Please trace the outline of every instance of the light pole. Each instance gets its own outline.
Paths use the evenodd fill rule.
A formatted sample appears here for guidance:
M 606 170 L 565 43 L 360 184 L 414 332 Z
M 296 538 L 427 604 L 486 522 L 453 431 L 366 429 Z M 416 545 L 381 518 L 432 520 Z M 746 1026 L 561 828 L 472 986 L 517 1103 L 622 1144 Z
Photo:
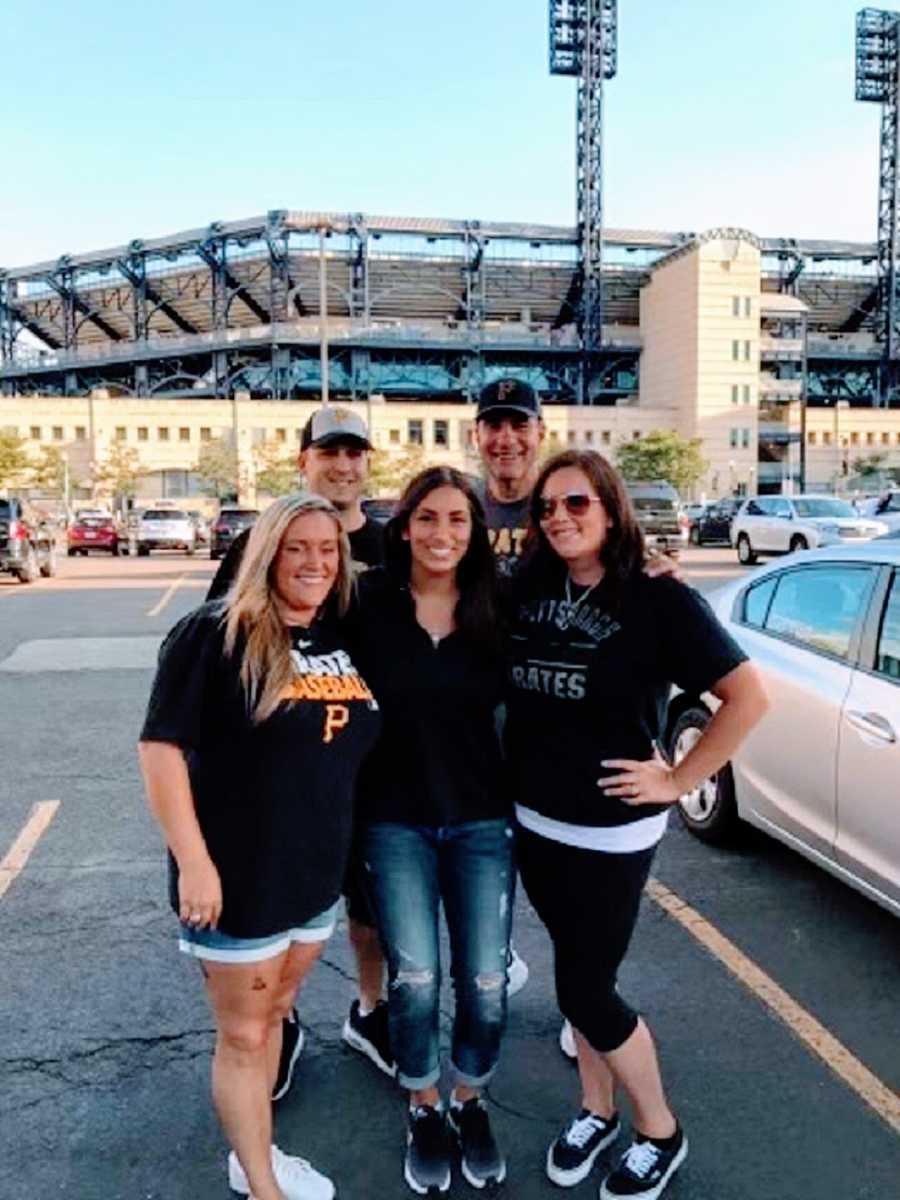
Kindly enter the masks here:
M 842 446 L 840 438 L 840 416 L 841 410 L 849 409 L 850 405 L 848 400 L 836 400 L 834 406 L 834 438 L 837 456 L 837 468 L 835 474 L 834 492 L 837 493 L 840 479 L 843 473 L 843 459 Z

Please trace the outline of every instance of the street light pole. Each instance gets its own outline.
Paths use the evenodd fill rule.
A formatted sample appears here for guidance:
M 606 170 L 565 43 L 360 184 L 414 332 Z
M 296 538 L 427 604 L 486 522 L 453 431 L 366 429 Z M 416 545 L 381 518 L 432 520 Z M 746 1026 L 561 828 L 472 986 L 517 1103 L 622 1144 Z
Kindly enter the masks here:
M 325 251 L 325 242 L 326 230 L 323 225 L 319 230 L 319 302 L 320 324 L 320 365 L 321 387 L 321 401 L 324 407 L 329 404 L 329 354 L 327 320 L 327 273 Z
M 837 494 L 840 479 L 843 473 L 843 460 L 842 447 L 840 437 L 840 421 L 839 419 L 841 410 L 849 409 L 850 405 L 848 400 L 836 400 L 834 407 L 834 438 L 837 455 L 837 468 L 835 474 L 835 481 L 834 490 Z

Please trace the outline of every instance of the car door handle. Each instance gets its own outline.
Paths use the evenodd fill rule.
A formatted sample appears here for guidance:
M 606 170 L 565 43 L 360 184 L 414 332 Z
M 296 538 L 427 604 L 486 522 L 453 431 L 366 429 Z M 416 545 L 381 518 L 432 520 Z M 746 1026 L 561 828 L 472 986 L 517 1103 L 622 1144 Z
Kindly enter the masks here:
M 884 718 L 877 713 L 848 710 L 846 715 L 848 722 L 861 732 L 890 744 L 897 742 L 897 736 L 892 725 Z

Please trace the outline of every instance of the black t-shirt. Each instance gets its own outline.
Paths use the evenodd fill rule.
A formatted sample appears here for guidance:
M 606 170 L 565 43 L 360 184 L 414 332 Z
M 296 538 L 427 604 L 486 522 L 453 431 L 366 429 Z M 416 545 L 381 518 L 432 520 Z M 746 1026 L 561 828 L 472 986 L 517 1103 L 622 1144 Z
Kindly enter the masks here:
M 672 683 L 692 692 L 702 693 L 746 659 L 745 654 L 719 623 L 706 601 L 692 589 L 670 578 L 651 579 L 642 573 L 634 576 L 615 615 L 610 614 L 604 582 L 587 594 L 583 588 L 572 588 L 572 607 L 566 603 L 562 573 L 557 586 L 535 587 L 526 579 L 517 583 L 512 610 L 505 746 L 515 801 L 549 818 L 583 826 L 618 826 L 665 811 L 666 805 L 628 806 L 618 798 L 604 795 L 596 780 L 616 772 L 600 765 L 605 758 L 650 759 L 664 731 L 668 699 Z
M 498 573 L 502 580 L 511 577 L 516 571 L 524 545 L 529 522 L 530 494 L 521 499 L 509 502 L 498 501 L 492 494 L 486 480 L 478 480 L 474 486 L 484 508 L 489 537 L 495 556 Z
M 384 537 L 383 526 L 366 514 L 364 525 L 348 535 L 353 563 L 369 566 L 380 565 L 384 559 Z M 251 531 L 249 528 L 240 533 L 234 540 L 222 560 L 207 593 L 207 601 L 215 600 L 223 598 L 236 578 Z
M 197 817 L 210 854 L 221 876 L 224 904 L 219 928 L 234 937 L 262 937 L 300 925 L 333 904 L 340 893 L 351 836 L 353 792 L 360 763 L 376 739 L 381 722 L 375 701 L 356 669 L 336 624 L 324 621 L 291 630 L 293 677 L 276 712 L 259 725 L 252 724 L 239 674 L 239 648 L 231 659 L 223 655 L 222 605 L 208 602 L 178 622 L 164 642 L 140 740 L 174 743 L 185 753 Z M 170 899 L 177 912 L 177 869 L 170 855 Z
M 361 770 L 358 787 L 358 815 L 364 822 L 389 821 L 436 827 L 507 816 L 510 807 L 504 795 L 500 746 L 495 725 L 495 711 L 503 692 L 503 662 L 501 656 L 474 644 L 461 632 L 452 632 L 435 646 L 429 634 L 417 623 L 413 599 L 408 588 L 377 567 L 359 578 L 359 605 L 352 618 L 352 652 L 378 701 L 383 717 L 382 736 Z

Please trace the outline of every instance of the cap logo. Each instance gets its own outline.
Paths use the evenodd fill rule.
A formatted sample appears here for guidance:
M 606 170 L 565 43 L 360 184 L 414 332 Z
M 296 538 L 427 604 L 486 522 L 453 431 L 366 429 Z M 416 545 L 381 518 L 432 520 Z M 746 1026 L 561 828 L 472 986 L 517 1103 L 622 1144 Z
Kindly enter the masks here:
M 498 383 L 498 392 L 497 390 L 498 401 L 502 402 L 513 396 L 517 387 L 517 382 L 514 380 L 503 380 Z
M 331 414 L 333 419 L 336 424 L 345 424 L 352 420 L 353 414 L 347 409 L 340 407 L 331 408 Z

